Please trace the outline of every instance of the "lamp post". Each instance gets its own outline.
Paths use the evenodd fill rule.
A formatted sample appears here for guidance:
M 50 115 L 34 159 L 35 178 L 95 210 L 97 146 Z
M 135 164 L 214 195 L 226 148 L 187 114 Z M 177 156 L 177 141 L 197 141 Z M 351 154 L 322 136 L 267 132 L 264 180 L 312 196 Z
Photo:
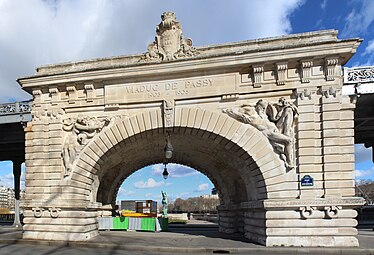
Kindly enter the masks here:
M 166 138 L 166 143 L 164 149 L 165 156 L 166 160 L 164 163 L 164 170 L 162 174 L 164 179 L 166 180 L 168 178 L 169 174 L 167 170 L 167 164 L 168 160 L 172 158 L 173 152 L 173 147 L 171 143 L 170 137 L 170 133 L 168 131 Z
M 166 138 L 166 144 L 164 148 L 165 156 L 166 159 L 171 159 L 173 154 L 173 147 L 170 140 L 170 135 L 169 132 Z

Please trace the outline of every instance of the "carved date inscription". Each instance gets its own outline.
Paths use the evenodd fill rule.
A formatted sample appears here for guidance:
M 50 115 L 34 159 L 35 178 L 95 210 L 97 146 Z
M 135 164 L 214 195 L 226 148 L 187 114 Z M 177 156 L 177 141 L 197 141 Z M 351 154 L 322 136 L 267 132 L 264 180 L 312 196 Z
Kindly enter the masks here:
M 206 77 L 199 79 L 194 79 L 176 80 L 160 82 L 154 82 L 138 83 L 115 85 L 109 85 L 105 87 L 105 104 L 118 104 L 140 102 L 157 100 L 167 98 L 191 98 L 210 94 L 214 94 L 215 89 L 218 87 L 224 86 L 228 80 L 229 84 L 228 88 L 235 88 L 235 81 L 233 77 Z

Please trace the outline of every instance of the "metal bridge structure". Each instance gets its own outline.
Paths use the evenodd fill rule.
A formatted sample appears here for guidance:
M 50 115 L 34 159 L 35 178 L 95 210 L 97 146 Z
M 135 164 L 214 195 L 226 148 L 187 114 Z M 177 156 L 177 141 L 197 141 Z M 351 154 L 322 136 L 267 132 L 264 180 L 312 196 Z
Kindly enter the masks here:
M 369 67 L 364 67 L 344 68 L 344 82 L 343 89 L 342 93 L 346 95 L 353 96 L 357 100 L 354 118 L 355 142 L 357 144 L 363 143 L 367 148 L 371 147 L 372 148 L 374 143 L 374 66 L 367 66 Z M 372 149 L 372 159 L 374 163 L 374 150 Z
M 0 161 L 7 161 L 9 160 L 13 162 L 14 188 L 15 194 L 15 208 L 14 227 L 21 227 L 19 212 L 20 187 L 21 167 L 22 164 L 25 160 L 25 137 L 24 128 L 26 123 L 32 120 L 31 111 L 31 101 L 24 102 L 20 102 L 0 104 Z

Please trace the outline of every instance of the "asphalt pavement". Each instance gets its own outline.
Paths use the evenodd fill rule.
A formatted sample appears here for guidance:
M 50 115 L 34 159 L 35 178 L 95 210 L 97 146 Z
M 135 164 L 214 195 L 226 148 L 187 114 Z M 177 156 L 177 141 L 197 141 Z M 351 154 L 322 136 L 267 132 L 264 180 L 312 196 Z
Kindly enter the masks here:
M 170 231 L 157 233 L 149 232 L 125 231 L 101 231 L 100 235 L 85 242 L 63 242 L 32 240 L 26 240 L 22 239 L 22 230 L 6 226 L 0 226 L 0 255 L 4 254 L 21 255 L 34 255 L 91 254 L 109 255 L 130 254 L 136 255 L 145 254 L 174 254 L 178 253 L 197 254 L 347 254 L 351 255 L 358 254 L 374 254 L 374 232 L 370 229 L 359 230 L 358 238 L 361 246 L 357 248 L 314 248 L 280 247 L 272 248 L 250 243 L 239 234 L 227 234 L 219 233 L 216 225 L 205 222 L 194 222 L 191 224 L 170 226 Z

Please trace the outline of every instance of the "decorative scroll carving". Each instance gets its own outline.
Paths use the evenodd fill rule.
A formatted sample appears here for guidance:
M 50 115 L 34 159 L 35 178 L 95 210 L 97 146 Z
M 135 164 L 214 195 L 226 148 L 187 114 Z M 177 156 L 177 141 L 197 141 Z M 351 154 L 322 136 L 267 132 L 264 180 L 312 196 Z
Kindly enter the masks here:
M 36 208 L 32 208 L 32 210 L 34 217 L 38 218 L 42 217 L 44 209 L 39 207 L 34 207 Z
M 56 218 L 58 217 L 60 212 L 61 212 L 61 209 L 60 208 L 52 207 L 50 208 L 49 209 L 50 215 L 52 218 Z
M 359 83 L 374 82 L 374 67 L 357 67 L 353 68 L 344 68 L 344 83 Z
M 325 90 L 324 90 L 321 88 L 320 90 L 321 92 L 326 98 L 335 97 L 337 96 L 337 92 L 339 92 L 333 87 L 329 87 L 329 89 Z
M 258 88 L 262 86 L 263 78 L 264 66 L 262 65 L 254 65 L 253 67 L 252 65 L 253 79 L 253 86 L 254 88 Z
M 267 138 L 274 149 L 285 163 L 287 169 L 292 169 L 295 167 L 294 136 L 294 121 L 298 114 L 297 108 L 293 103 L 289 102 L 283 97 L 281 97 L 278 103 L 271 105 L 265 100 L 259 100 L 255 106 L 247 105 L 243 105 L 237 108 L 225 109 L 224 112 L 230 116 L 244 123 L 252 125 L 260 131 Z
M 141 57 L 140 61 L 146 62 L 151 61 L 168 61 L 176 59 L 195 56 L 195 55 L 199 54 L 196 49 L 192 45 L 192 40 L 188 38 L 183 38 L 182 32 L 181 25 L 176 19 L 176 15 L 171 12 L 164 12 L 161 16 L 162 21 L 156 28 L 156 34 L 155 41 L 148 45 L 148 51 Z
M 41 218 L 43 215 L 43 213 L 46 209 L 39 207 L 34 207 L 36 208 L 32 208 L 32 210 L 34 217 L 39 218 Z M 49 211 L 50 215 L 52 218 L 56 218 L 58 217 L 60 212 L 61 212 L 61 208 L 51 207 L 46 210 Z
M 328 207 L 324 207 L 325 214 L 326 218 L 334 218 L 338 217 L 339 210 L 343 209 L 342 208 L 341 206 L 326 206 Z
M 300 212 L 301 218 L 306 219 L 310 218 L 313 214 L 313 213 L 316 208 L 308 206 L 302 206 L 304 207 L 300 207 Z
M 300 71 L 301 81 L 303 83 L 309 83 L 312 73 L 312 68 L 313 64 L 312 60 L 305 60 L 301 61 L 300 65 L 301 73 Z
M 307 89 L 305 89 L 301 92 L 296 92 L 296 96 L 300 98 L 302 100 L 306 99 L 306 98 L 310 100 L 312 97 L 312 92 L 311 90 L 306 88 Z
M 287 73 L 288 65 L 287 63 L 276 63 L 276 73 L 277 85 L 285 85 L 285 81 L 287 77 Z
M 174 100 L 164 100 L 163 103 L 163 116 L 165 132 L 167 133 L 171 133 L 171 129 L 174 125 Z
M 56 120 L 63 116 L 65 111 L 59 108 L 52 108 L 50 109 L 46 109 L 34 110 L 33 109 L 31 113 L 33 117 L 33 121 L 44 120 Z
M 325 61 L 325 71 L 326 81 L 333 81 L 335 79 L 336 73 L 336 67 L 339 63 L 339 59 L 337 58 L 327 58 Z
M 318 209 L 324 211 L 325 215 L 325 218 L 331 219 L 333 218 L 337 218 L 339 213 L 339 209 L 340 210 L 343 208 L 340 206 L 327 206 L 320 208 L 309 206 L 302 206 L 304 207 L 300 207 L 300 210 L 301 218 L 306 219 L 310 218 L 313 215 L 314 211 Z
M 63 120 L 63 129 L 69 133 L 66 137 L 63 146 L 62 153 L 62 157 L 65 169 L 64 176 L 65 177 L 70 175 L 74 162 L 77 156 L 82 149 L 95 135 L 101 131 L 103 127 L 109 123 L 109 119 L 99 120 L 95 117 L 91 117 L 79 115 L 77 119 L 68 118 Z

